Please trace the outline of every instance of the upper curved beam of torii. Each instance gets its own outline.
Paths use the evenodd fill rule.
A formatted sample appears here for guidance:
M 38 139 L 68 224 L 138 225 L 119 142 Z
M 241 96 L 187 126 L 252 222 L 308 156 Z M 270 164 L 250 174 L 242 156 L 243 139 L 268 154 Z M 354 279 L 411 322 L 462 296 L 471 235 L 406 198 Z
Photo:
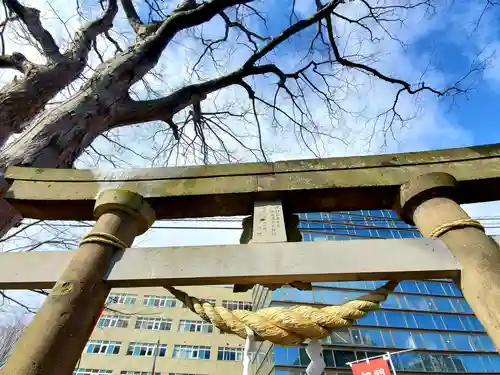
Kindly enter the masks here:
M 414 176 L 434 172 L 443 172 L 453 175 L 459 183 L 459 196 L 455 198 L 458 203 L 470 203 L 500 200 L 500 144 L 431 151 L 383 155 L 306 160 L 183 167 L 101 171 L 95 170 L 40 169 L 21 167 L 8 167 L 3 176 L 10 186 L 3 196 L 25 218 L 64 220 L 91 220 L 96 196 L 100 191 L 117 188 L 129 190 L 140 194 L 152 205 L 159 219 L 240 215 L 251 214 L 255 200 L 280 199 L 286 209 L 292 212 L 304 212 L 392 208 L 400 186 Z

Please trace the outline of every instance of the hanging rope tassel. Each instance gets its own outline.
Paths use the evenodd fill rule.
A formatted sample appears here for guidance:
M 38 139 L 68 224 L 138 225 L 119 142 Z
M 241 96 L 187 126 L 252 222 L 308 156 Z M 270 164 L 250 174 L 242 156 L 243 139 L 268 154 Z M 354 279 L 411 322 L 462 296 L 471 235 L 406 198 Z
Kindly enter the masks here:
M 329 306 L 322 308 L 318 308 L 310 306 L 276 307 L 265 308 L 255 312 L 243 310 L 229 310 L 221 306 L 215 306 L 191 296 L 180 290 L 169 286 L 164 286 L 168 291 L 204 320 L 211 323 L 223 332 L 237 335 L 244 339 L 247 338 L 247 326 L 254 332 L 256 341 L 262 341 L 266 340 L 278 345 L 289 346 L 297 345 L 308 339 L 313 340 L 327 337 L 333 329 L 352 326 L 355 320 L 362 318 L 372 311 L 378 310 L 381 302 L 386 300 L 388 295 L 393 292 L 397 285 L 398 281 L 389 281 L 383 286 L 371 292 L 356 299 L 337 306 Z
M 326 367 L 323 356 L 323 349 L 321 343 L 317 340 L 311 340 L 307 346 L 305 350 L 311 361 L 306 369 L 306 375 L 321 375 Z

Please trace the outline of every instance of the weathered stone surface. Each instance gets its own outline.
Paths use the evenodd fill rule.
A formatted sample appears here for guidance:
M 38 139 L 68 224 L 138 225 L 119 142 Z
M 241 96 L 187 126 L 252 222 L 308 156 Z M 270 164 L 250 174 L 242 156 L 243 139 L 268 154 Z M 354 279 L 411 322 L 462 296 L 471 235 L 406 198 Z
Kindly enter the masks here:
M 9 187 L 7 181 L 3 177 L 3 171 L 4 170 L 0 169 L 0 239 L 11 229 L 17 225 L 22 220 L 22 216 L 8 201 L 3 198 L 3 192 L 7 191 Z
M 136 192 L 148 199 L 160 219 L 217 216 L 244 215 L 252 214 L 254 201 L 280 199 L 289 212 L 301 212 L 392 208 L 400 186 L 415 176 L 436 172 L 452 174 L 456 179 L 459 193 L 456 198 L 458 203 L 469 203 L 500 200 L 500 144 L 467 148 L 415 153 L 255 164 L 245 164 L 121 171 L 112 172 L 50 169 L 8 168 L 4 176 L 12 184 L 5 197 L 23 216 L 44 219 L 61 219 L 85 220 L 92 219 L 93 201 L 101 190 L 119 188 Z

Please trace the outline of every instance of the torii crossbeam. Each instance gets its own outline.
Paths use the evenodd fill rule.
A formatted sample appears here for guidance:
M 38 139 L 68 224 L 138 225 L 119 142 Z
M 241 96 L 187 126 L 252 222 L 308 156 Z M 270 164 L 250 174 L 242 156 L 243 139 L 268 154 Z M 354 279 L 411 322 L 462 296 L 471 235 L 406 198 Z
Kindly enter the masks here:
M 0 254 L 0 288 L 54 287 L 17 346 L 1 374 L 46 375 L 71 374 L 111 288 L 117 286 L 165 286 L 195 284 L 272 284 L 319 281 L 453 277 L 477 316 L 496 345 L 500 346 L 500 250 L 495 238 L 488 237 L 479 223 L 468 216 L 458 204 L 500 200 L 500 145 L 485 146 L 418 153 L 282 162 L 104 172 L 85 170 L 45 170 L 13 167 L 6 170 L 3 197 L 0 203 L 0 227 L 5 231 L 21 217 L 58 220 L 96 220 L 94 227 L 83 239 L 77 251 L 65 253 L 56 252 Z M 285 243 L 291 241 L 285 216 L 299 212 L 370 209 L 395 208 L 407 223 L 415 224 L 427 239 L 407 240 L 370 240 L 312 243 Z M 252 214 L 255 206 L 252 237 L 246 245 L 127 250 L 136 236 L 146 231 L 158 219 Z M 196 259 L 203 256 L 203 270 L 196 266 Z

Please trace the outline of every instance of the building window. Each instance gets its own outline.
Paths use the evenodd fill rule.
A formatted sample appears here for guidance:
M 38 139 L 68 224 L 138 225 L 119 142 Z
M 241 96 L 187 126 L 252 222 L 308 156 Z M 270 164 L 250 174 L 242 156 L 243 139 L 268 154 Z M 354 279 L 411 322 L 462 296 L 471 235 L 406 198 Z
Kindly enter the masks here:
M 126 355 L 137 356 L 145 356 L 150 357 L 154 356 L 163 357 L 166 355 L 166 344 L 148 343 L 131 342 L 128 347 Z
M 118 354 L 121 346 L 121 342 L 113 341 L 92 340 L 88 341 L 85 347 L 84 352 L 94 354 L 103 354 L 114 355 Z
M 171 297 L 163 296 L 144 295 L 143 304 L 147 306 L 162 307 L 167 307 L 171 308 L 176 306 L 176 299 Z
M 120 375 L 153 375 L 151 372 L 133 371 L 122 371 L 121 370 Z M 160 375 L 162 374 L 159 372 L 155 372 L 154 375 Z
M 416 317 L 415 313 L 411 313 L 380 311 L 370 313 L 375 315 L 378 326 L 401 327 L 405 328 L 406 327 L 415 328 L 415 326 L 410 324 L 406 325 L 406 322 L 413 323 L 415 317 L 416 325 L 426 325 L 426 329 L 450 330 L 473 331 L 484 332 L 484 329 L 481 325 L 476 317 L 472 316 L 461 316 L 447 315 L 431 314 L 433 323 L 433 325 L 429 326 L 431 320 L 426 318 L 425 322 L 420 315 Z M 364 324 L 364 318 L 357 321 L 360 325 Z M 399 319 L 397 317 L 399 313 Z
M 107 300 L 106 299 L 106 304 L 120 304 L 131 305 L 135 304 L 137 297 L 137 295 L 122 293 L 111 293 L 110 295 L 109 293 Z
M 235 310 L 237 309 L 242 310 L 246 310 L 251 311 L 252 309 L 252 302 L 238 301 L 223 300 L 222 305 L 224 307 L 231 310 Z
M 113 370 L 93 369 L 78 368 L 73 371 L 73 375 L 103 375 L 112 374 Z
M 216 304 L 216 300 L 214 299 L 199 299 L 200 303 L 202 304 L 206 302 L 212 305 L 215 305 Z M 182 307 L 183 308 L 187 309 L 188 307 L 183 302 Z
M 139 316 L 136 321 L 135 329 L 158 330 L 163 330 L 167 331 L 171 329 L 172 320 L 164 318 L 158 317 L 160 318 L 155 318 Z
M 219 347 L 218 350 L 217 360 L 230 361 L 241 361 L 243 356 L 243 349 L 241 348 L 227 347 Z
M 128 317 L 120 316 L 102 315 L 104 316 L 101 316 L 97 324 L 98 328 L 126 328 L 128 327 L 129 319 Z
M 175 345 L 173 351 L 172 358 L 189 359 L 197 359 L 206 360 L 210 359 L 210 346 L 181 345 Z
M 179 332 L 197 332 L 212 333 L 213 331 L 213 326 L 211 323 L 200 320 L 181 320 L 179 324 L 178 331 Z

